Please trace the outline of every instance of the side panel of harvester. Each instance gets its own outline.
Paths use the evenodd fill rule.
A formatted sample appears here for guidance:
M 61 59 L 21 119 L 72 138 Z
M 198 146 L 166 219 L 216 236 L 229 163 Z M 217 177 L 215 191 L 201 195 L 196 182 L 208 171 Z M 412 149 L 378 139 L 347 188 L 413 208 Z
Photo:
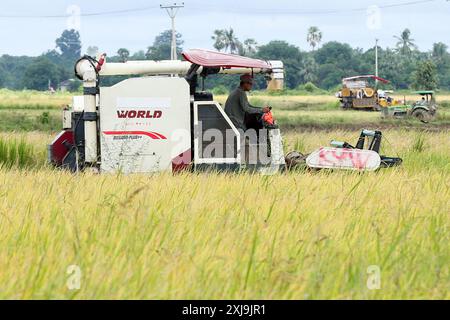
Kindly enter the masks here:
M 188 159 L 182 159 L 186 164 L 190 162 L 191 136 L 190 129 L 190 101 L 189 86 L 183 78 L 173 77 L 143 77 L 125 80 L 113 86 L 100 89 L 100 136 L 101 158 L 101 172 L 139 173 L 163 171 L 171 171 L 175 163 L 181 155 L 188 155 Z

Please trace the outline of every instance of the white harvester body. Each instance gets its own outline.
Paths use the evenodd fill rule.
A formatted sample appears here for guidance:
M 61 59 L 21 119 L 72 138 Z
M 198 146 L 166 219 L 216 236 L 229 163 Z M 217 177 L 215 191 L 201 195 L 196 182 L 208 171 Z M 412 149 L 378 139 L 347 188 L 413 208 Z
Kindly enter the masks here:
M 180 154 L 191 151 L 190 129 L 190 114 L 189 107 L 190 103 L 189 86 L 183 78 L 175 77 L 144 77 L 127 79 L 111 87 L 100 88 L 100 128 L 101 170 L 105 172 L 142 173 L 168 170 L 172 170 L 172 164 Z

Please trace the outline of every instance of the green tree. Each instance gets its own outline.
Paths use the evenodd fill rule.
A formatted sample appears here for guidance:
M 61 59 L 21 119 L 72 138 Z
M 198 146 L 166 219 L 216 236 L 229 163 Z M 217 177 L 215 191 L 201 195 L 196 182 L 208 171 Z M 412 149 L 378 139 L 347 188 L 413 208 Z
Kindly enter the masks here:
M 136 52 L 132 55 L 130 60 L 136 61 L 141 60 L 145 60 L 146 58 L 146 54 L 144 50 L 140 50 Z
M 436 66 L 433 61 L 430 60 L 419 63 L 417 69 L 414 74 L 413 88 L 417 90 L 432 90 L 436 89 L 438 84 L 437 75 L 437 70 Z
M 227 30 L 224 30 L 225 51 L 229 51 L 232 54 L 238 53 L 241 44 L 239 40 L 235 34 L 234 30 L 231 28 Z
M 55 64 L 63 66 L 64 65 L 67 63 L 63 58 L 61 54 L 56 50 L 50 50 L 46 52 L 43 55 L 48 58 L 51 62 L 55 63 Z
M 411 38 L 411 32 L 407 27 L 401 34 L 400 36 L 394 36 L 398 41 L 396 45 L 397 50 L 400 54 L 405 55 L 409 55 L 411 54 L 413 50 L 417 50 L 417 46 L 414 44 L 415 40 Z
M 225 49 L 225 34 L 224 36 L 225 30 L 219 29 L 221 30 L 214 30 L 213 36 L 210 38 L 215 41 L 214 42 L 213 47 L 218 51 L 223 51 L 221 50 Z
M 438 71 L 439 86 L 442 88 L 443 87 L 448 89 L 450 86 L 450 54 L 448 51 L 448 46 L 442 42 L 434 43 L 431 55 L 432 59 L 435 63 Z
M 23 86 L 28 89 L 38 90 L 43 91 L 47 90 L 49 84 L 56 88 L 61 80 L 61 71 L 56 64 L 52 63 L 47 57 L 41 56 L 35 60 L 32 64 L 27 67 L 24 74 Z
M 437 62 L 441 62 L 445 60 L 445 59 L 448 54 L 448 50 L 447 52 L 448 47 L 447 45 L 441 42 L 439 42 L 433 44 L 432 55 L 431 53 L 433 60 L 435 60 Z
M 412 77 L 416 63 L 418 63 L 414 56 L 407 59 L 402 55 L 397 52 L 397 50 L 389 49 L 384 50 L 379 50 L 379 72 L 380 76 L 389 80 L 394 88 L 401 89 L 408 89 L 411 85 Z
M 172 31 L 170 30 L 165 30 L 156 37 L 152 46 L 148 47 L 146 54 L 146 58 L 150 60 L 166 60 L 170 59 L 171 55 L 171 51 Z M 180 33 L 177 33 L 176 36 L 177 55 L 179 56 L 182 51 L 182 46 L 184 42 Z
M 309 43 L 312 48 L 313 52 L 315 50 L 316 46 L 318 46 L 320 43 L 322 39 L 322 33 L 319 29 L 319 28 L 315 26 L 311 26 L 308 30 L 307 38 L 307 42 Z
M 326 43 L 319 49 L 313 54 L 318 64 L 322 64 L 331 63 L 336 64 L 342 67 L 347 67 L 352 64 L 353 53 L 353 49 L 349 45 L 334 41 Z
M 4 85 L 6 77 L 6 73 L 2 66 L 0 64 L 0 88 L 4 87 Z
M 259 58 L 269 60 L 280 60 L 284 62 L 285 69 L 286 73 L 285 83 L 288 88 L 296 88 L 300 84 L 302 80 L 302 76 L 301 72 L 303 68 L 303 54 L 299 48 L 284 41 L 272 41 L 265 45 L 260 46 L 258 52 L 256 56 Z
M 64 30 L 61 36 L 56 39 L 56 45 L 59 50 L 61 54 L 62 59 L 67 63 L 73 63 L 80 58 L 81 54 L 81 46 L 80 35 L 78 31 L 71 29 L 73 30 Z
M 326 63 L 319 65 L 317 73 L 318 75 L 318 82 L 320 87 L 326 89 L 330 89 L 335 87 L 341 83 L 342 78 L 350 75 L 340 68 L 336 67 L 336 64 Z
M 0 57 L 0 68 L 4 71 L 1 77 L 2 81 L 2 86 L 11 89 L 15 90 L 19 90 L 23 89 L 23 80 L 25 72 L 29 65 L 35 61 L 35 58 L 24 56 L 17 57 L 8 55 L 4 55 Z
M 247 56 L 251 56 L 255 55 L 258 50 L 258 41 L 257 43 L 255 39 L 249 38 L 251 39 L 246 39 L 242 44 L 243 50 L 242 55 Z
M 224 51 L 233 54 L 239 53 L 244 50 L 244 47 L 235 34 L 234 30 L 230 27 L 229 29 L 215 30 L 212 39 L 215 41 L 213 45 L 216 50 L 220 51 Z
M 128 50 L 125 48 L 120 48 L 117 52 L 118 55 L 120 56 L 121 62 L 124 62 L 128 61 L 130 54 L 129 50 Z
M 99 48 L 96 46 L 89 46 L 86 51 L 86 54 L 92 57 L 96 57 L 99 51 Z
M 251 39 L 247 39 L 241 44 L 239 44 L 239 48 L 238 52 L 240 55 L 247 56 L 251 56 L 255 55 L 258 49 L 258 45 L 255 39 L 249 38 Z
M 302 77 L 302 82 L 306 83 L 310 82 L 312 83 L 316 83 L 318 79 L 317 74 L 318 70 L 318 66 L 313 56 L 309 55 L 306 55 L 303 60 L 303 68 L 301 69 L 300 74 Z
M 353 50 L 348 44 L 345 44 L 334 41 L 326 43 L 320 48 L 314 52 L 314 57 L 318 67 L 317 73 L 318 79 L 317 83 L 322 88 L 329 89 L 336 86 L 341 83 L 343 77 L 352 76 L 359 74 L 361 64 L 358 51 Z

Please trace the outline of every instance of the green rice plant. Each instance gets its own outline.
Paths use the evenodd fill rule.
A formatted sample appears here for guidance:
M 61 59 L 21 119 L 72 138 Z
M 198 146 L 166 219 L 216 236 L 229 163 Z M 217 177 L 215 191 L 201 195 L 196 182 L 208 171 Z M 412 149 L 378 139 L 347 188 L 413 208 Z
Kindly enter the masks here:
M 42 113 L 38 118 L 39 122 L 44 125 L 49 123 L 50 121 L 50 116 L 49 112 L 42 112 Z
M 1 167 L 10 169 L 14 167 L 21 168 L 29 168 L 35 165 L 36 159 L 34 154 L 34 150 L 33 146 L 26 142 L 23 138 L 19 139 L 15 138 L 8 138 L 0 137 L 0 165 Z
M 424 134 L 422 133 L 420 133 L 416 135 L 412 146 L 412 151 L 420 153 L 424 151 L 426 147 L 425 138 Z
M 37 110 L 0 110 L 0 127 L 2 132 L 32 131 L 57 132 L 61 127 L 61 118 L 60 111 L 51 111 L 53 112 L 45 111 L 41 112 Z
M 296 150 L 302 152 L 304 149 L 305 151 L 305 144 L 304 140 L 300 137 L 299 137 L 297 138 L 296 138 L 294 146 L 294 150 Z

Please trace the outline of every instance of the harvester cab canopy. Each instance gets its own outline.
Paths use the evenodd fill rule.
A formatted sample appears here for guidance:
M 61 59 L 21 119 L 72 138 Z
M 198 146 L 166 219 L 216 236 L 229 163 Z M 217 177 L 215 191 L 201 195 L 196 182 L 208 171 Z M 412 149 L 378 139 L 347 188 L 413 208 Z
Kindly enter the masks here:
M 412 93 L 415 94 L 416 94 L 421 96 L 425 98 L 427 102 L 432 101 L 434 97 L 434 91 L 430 90 L 419 90 L 421 91 L 416 91 Z
M 430 90 L 422 90 L 424 91 L 419 91 L 413 92 L 414 94 L 425 95 L 433 95 L 434 93 L 434 91 Z
M 362 88 L 367 87 L 368 81 L 371 80 L 375 80 L 385 84 L 389 83 L 389 81 L 380 77 L 378 77 L 374 75 L 359 75 L 361 76 L 356 76 L 345 78 L 342 80 L 343 86 L 351 89 L 356 88 Z
M 243 74 L 248 73 L 254 76 L 254 74 L 264 74 L 267 81 L 267 86 L 269 90 L 281 90 L 283 87 L 284 74 L 283 63 L 280 61 L 268 61 L 229 54 L 201 49 L 192 49 L 182 53 L 183 58 L 192 64 L 185 77 L 190 84 L 192 93 L 197 84 L 197 76 L 200 75 L 203 80 L 209 75 L 221 73 L 224 74 Z
M 272 66 L 269 62 L 262 60 L 256 59 L 218 52 L 200 49 L 194 49 L 183 52 L 182 55 L 185 59 L 193 64 L 205 67 L 214 68 L 222 68 L 226 69 L 235 68 L 255 68 L 263 70 L 271 70 Z

